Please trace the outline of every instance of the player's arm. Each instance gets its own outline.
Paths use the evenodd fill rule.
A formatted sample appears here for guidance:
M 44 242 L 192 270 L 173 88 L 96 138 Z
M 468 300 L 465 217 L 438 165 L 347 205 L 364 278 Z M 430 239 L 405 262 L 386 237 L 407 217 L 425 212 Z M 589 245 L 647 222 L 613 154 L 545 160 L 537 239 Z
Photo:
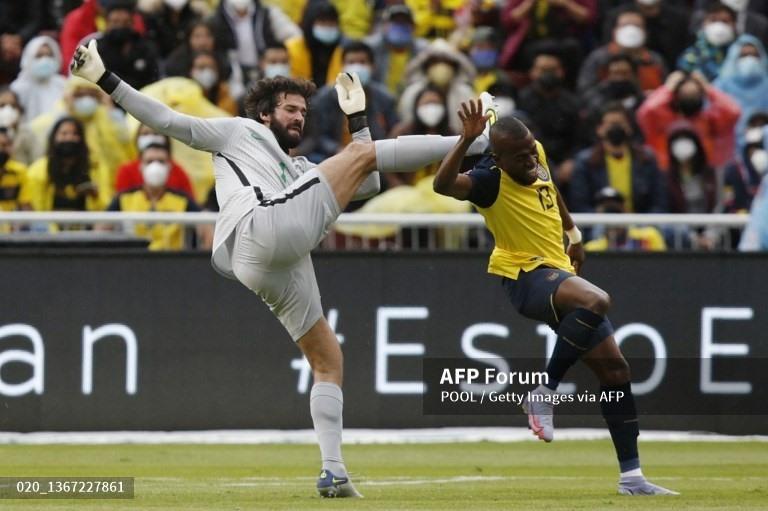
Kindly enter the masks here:
M 448 153 L 442 161 L 433 182 L 433 188 L 436 193 L 453 197 L 460 200 L 465 200 L 469 197 L 474 183 L 469 176 L 460 173 L 461 163 L 475 139 L 483 132 L 488 116 L 482 115 L 482 105 L 480 100 L 475 101 L 471 100 L 462 104 L 462 108 L 458 112 L 463 128 L 457 143 Z
M 365 113 L 366 104 L 365 92 L 357 73 L 341 73 L 337 76 L 335 88 L 337 94 L 340 107 L 347 117 L 349 130 L 354 141 L 361 142 L 373 142 Z M 362 183 L 353 196 L 352 200 L 361 200 L 371 197 L 380 191 L 380 175 L 378 171 L 373 171 Z
M 212 152 L 221 150 L 228 144 L 236 119 L 203 119 L 178 113 L 164 104 L 137 91 L 113 73 L 106 69 L 97 50 L 97 43 L 92 39 L 88 46 L 79 46 L 76 50 L 71 67 L 72 74 L 97 84 L 128 112 L 141 122 L 163 134 L 177 139 L 194 148 Z
M 581 232 L 575 224 L 558 188 L 557 190 L 557 201 L 563 227 L 564 231 L 569 239 L 569 243 L 566 251 L 571 260 L 577 274 L 580 274 L 585 258 L 585 252 Z

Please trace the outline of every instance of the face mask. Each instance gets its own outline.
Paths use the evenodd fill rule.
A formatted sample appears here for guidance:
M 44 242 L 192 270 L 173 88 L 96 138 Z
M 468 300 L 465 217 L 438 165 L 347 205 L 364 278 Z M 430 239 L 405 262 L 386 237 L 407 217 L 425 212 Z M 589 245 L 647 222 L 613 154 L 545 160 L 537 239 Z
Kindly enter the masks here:
M 611 81 L 607 82 L 607 90 L 610 95 L 613 99 L 619 99 L 624 98 L 628 96 L 634 95 L 636 91 L 634 83 L 630 80 L 621 80 L 619 81 Z
M 290 66 L 287 64 L 283 64 L 279 63 L 277 64 L 269 64 L 265 66 L 264 71 L 264 76 L 267 78 L 273 78 L 279 76 L 290 77 Z
M 73 156 L 77 153 L 80 148 L 80 143 L 72 141 L 67 141 L 63 142 L 59 142 L 54 145 L 54 152 L 57 157 L 64 157 L 64 158 Z
M 626 131 L 622 126 L 614 124 L 607 129 L 605 138 L 611 145 L 616 146 L 621 146 L 627 141 L 629 137 Z
M 371 66 L 364 64 L 349 64 L 343 67 L 343 71 L 349 73 L 357 73 L 363 86 L 366 85 L 370 82 L 372 71 Z
M 736 71 L 739 76 L 749 81 L 759 78 L 765 74 L 765 68 L 761 60 L 755 56 L 746 56 L 738 59 L 736 63 Z
M 156 134 L 148 134 L 139 136 L 137 140 L 137 146 L 139 151 L 142 152 L 150 145 L 161 145 L 167 147 L 167 141 L 164 136 Z
M 401 48 L 410 45 L 413 39 L 412 33 L 413 29 L 410 24 L 400 23 L 391 23 L 388 27 L 385 36 L 386 41 L 393 46 Z
M 768 152 L 763 149 L 755 149 L 750 156 L 750 161 L 752 165 L 759 174 L 765 174 L 768 169 Z
M 660 3 L 661 0 L 637 0 L 640 5 L 649 6 L 654 6 Z
M 554 72 L 550 71 L 546 71 L 540 75 L 541 76 L 537 79 L 537 83 L 540 88 L 546 91 L 552 91 L 560 87 L 562 83 L 562 78 Z
M 679 100 L 678 105 L 680 112 L 685 116 L 690 117 L 695 115 L 699 113 L 703 106 L 703 99 L 699 97 L 687 97 Z
M 764 135 L 763 127 L 755 127 L 747 129 L 745 136 L 745 140 L 747 144 L 751 144 L 762 143 Z
M 165 5 L 166 5 L 170 8 L 176 11 L 180 11 L 188 2 L 188 0 L 164 0 Z
M 444 105 L 433 103 L 429 103 L 419 106 L 417 109 L 416 114 L 419 120 L 428 127 L 435 127 L 442 121 L 445 115 L 445 109 Z
M 704 26 L 704 35 L 707 41 L 714 46 L 720 47 L 728 44 L 733 41 L 735 36 L 733 27 L 725 22 L 718 21 L 716 22 L 712 22 Z
M 7 162 L 9 159 L 9 154 L 4 152 L 0 152 L 0 167 L 4 167 L 4 166 Z
M 695 142 L 689 138 L 678 138 L 672 142 L 670 150 L 675 159 L 682 162 L 686 162 L 695 156 L 697 149 Z
M 11 105 L 6 105 L 0 108 L 0 127 L 7 128 L 14 126 L 17 122 L 20 116 L 19 110 Z
M 55 59 L 49 56 L 45 56 L 43 57 L 38 57 L 32 61 L 30 72 L 37 80 L 44 80 L 50 78 L 55 73 L 58 66 Z
M 252 5 L 252 0 L 228 0 L 228 4 L 234 9 L 242 12 L 248 10 Z
M 444 88 L 451 82 L 454 77 L 455 73 L 453 66 L 445 62 L 441 62 L 431 65 L 427 70 L 427 76 L 430 82 L 439 87 Z
M 218 79 L 218 73 L 214 69 L 210 68 L 204 68 L 202 69 L 195 70 L 191 73 L 191 77 L 201 85 L 203 89 L 207 90 L 211 88 L 217 83 Z
M 312 31 L 313 36 L 319 41 L 324 44 L 329 45 L 335 43 L 339 39 L 340 33 L 339 29 L 336 27 L 320 25 L 314 25 Z
M 117 28 L 107 31 L 104 36 L 104 37 L 110 41 L 117 44 L 121 44 L 133 38 L 136 33 L 132 28 Z
M 170 170 L 169 166 L 165 163 L 154 161 L 142 167 L 142 174 L 144 183 L 151 187 L 159 187 L 164 186 L 167 181 Z
M 494 49 L 485 49 L 481 50 L 471 50 L 470 56 L 476 67 L 481 70 L 486 70 L 494 68 L 498 57 L 498 51 Z
M 89 118 L 95 113 L 99 105 L 98 101 L 91 96 L 83 96 L 75 99 L 73 103 L 74 116 L 81 118 Z
M 646 35 L 643 29 L 634 25 L 626 25 L 616 29 L 616 42 L 621 46 L 625 48 L 633 49 L 641 47 L 645 42 Z

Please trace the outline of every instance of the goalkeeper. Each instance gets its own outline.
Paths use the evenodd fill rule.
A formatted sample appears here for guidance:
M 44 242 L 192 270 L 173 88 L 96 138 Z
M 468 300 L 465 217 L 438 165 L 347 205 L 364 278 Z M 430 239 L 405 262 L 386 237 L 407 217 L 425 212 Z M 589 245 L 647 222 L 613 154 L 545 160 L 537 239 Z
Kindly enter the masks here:
M 246 117 L 204 119 L 179 114 L 163 104 L 141 94 L 104 67 L 94 40 L 76 50 L 71 67 L 72 73 L 97 84 L 137 120 L 194 148 L 212 153 L 216 195 L 221 208 L 215 227 L 212 261 L 214 268 L 226 277 L 236 279 L 261 297 L 292 337 L 309 362 L 315 379 L 310 396 L 310 409 L 321 452 L 322 467 L 316 488 L 322 497 L 360 497 L 350 480 L 341 455 L 342 412 L 342 351 L 324 316 L 310 253 L 350 201 L 369 197 L 379 191 L 379 172 L 412 171 L 443 158 L 457 142 L 459 137 L 417 136 L 372 142 L 365 114 L 365 93 L 357 75 L 339 74 L 336 85 L 340 107 L 347 114 L 353 141 L 343 151 L 316 166 L 303 157 L 290 157 L 290 150 L 301 142 L 310 99 L 316 88 L 310 81 L 282 77 L 260 80 L 245 96 Z M 469 154 L 480 154 L 487 146 L 487 137 L 480 137 L 470 149 Z M 484 93 L 482 97 L 489 109 L 492 98 Z

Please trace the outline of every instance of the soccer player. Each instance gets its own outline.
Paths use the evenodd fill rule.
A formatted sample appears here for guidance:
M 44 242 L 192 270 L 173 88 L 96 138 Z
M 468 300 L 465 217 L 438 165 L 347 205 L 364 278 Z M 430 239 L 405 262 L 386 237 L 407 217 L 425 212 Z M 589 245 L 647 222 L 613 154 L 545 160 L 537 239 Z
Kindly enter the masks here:
M 340 106 L 347 116 L 353 141 L 341 152 L 317 166 L 302 157 L 291 157 L 288 152 L 301 142 L 309 100 L 316 87 L 309 81 L 279 77 L 259 81 L 245 97 L 246 117 L 203 119 L 180 114 L 140 93 L 105 68 L 97 50 L 95 40 L 77 48 L 71 68 L 74 74 L 96 83 L 131 115 L 160 133 L 175 138 L 192 147 L 212 153 L 216 182 L 216 193 L 221 209 L 215 227 L 212 261 L 214 268 L 228 278 L 235 278 L 261 297 L 302 350 L 313 371 L 314 383 L 310 395 L 310 410 L 321 450 L 322 468 L 316 485 L 321 497 L 360 497 L 350 480 L 341 453 L 342 409 L 342 353 L 335 335 L 325 319 L 310 254 L 350 201 L 378 193 L 380 172 L 412 171 L 444 157 L 460 137 L 417 136 L 371 142 L 365 114 L 365 93 L 357 75 L 339 74 L 336 85 Z M 487 140 L 480 139 L 470 150 L 480 155 L 487 145 Z
M 568 369 L 579 359 L 583 360 L 598 377 L 603 391 L 623 391 L 624 399 L 601 403 L 602 413 L 607 423 L 620 465 L 619 493 L 627 495 L 670 495 L 676 493 L 648 482 L 641 472 L 637 444 L 639 430 L 628 365 L 613 338 L 613 328 L 606 315 L 610 305 L 609 294 L 578 276 L 585 257 L 581 236 L 552 180 L 543 148 L 521 121 L 513 117 L 499 118 L 490 129 L 491 154 L 485 157 L 468 173 L 459 173 L 461 162 L 474 140 L 486 130 L 487 112 L 479 100 L 463 104 L 459 115 L 463 124 L 463 132 L 459 141 L 442 162 L 434 181 L 435 192 L 474 203 L 496 240 L 487 271 L 500 277 L 511 302 L 523 316 L 545 322 L 559 334 L 546 371 L 550 382 L 533 390 L 523 404 L 532 431 L 540 439 L 549 442 L 553 440 L 553 406 L 547 395 L 552 395 Z M 563 244 L 564 231 L 570 240 L 566 251 Z

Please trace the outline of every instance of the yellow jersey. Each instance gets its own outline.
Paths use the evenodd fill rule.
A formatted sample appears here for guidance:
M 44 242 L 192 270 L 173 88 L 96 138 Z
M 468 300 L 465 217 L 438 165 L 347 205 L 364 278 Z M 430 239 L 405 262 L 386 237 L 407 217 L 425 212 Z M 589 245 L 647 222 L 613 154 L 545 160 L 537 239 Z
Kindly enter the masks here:
M 164 194 L 153 204 L 141 187 L 118 194 L 107 209 L 108 211 L 141 212 L 155 211 L 160 212 L 196 212 L 201 211 L 193 200 L 181 193 L 170 190 L 166 190 Z M 150 240 L 149 250 L 180 250 L 184 248 L 184 227 L 180 224 L 135 224 L 134 233 L 138 236 L 144 237 Z
M 516 182 L 496 165 L 492 157 L 486 155 L 468 174 L 474 183 L 468 198 L 477 208 L 494 237 L 495 246 L 490 258 L 488 269 L 489 273 L 517 280 L 520 271 L 530 271 L 540 266 L 546 266 L 576 273 L 565 250 L 563 227 L 557 200 L 557 192 L 550 173 L 543 148 L 537 140 L 538 159 L 537 180 L 527 187 Z
M 0 211 L 13 211 L 19 208 L 19 201 L 20 191 L 26 177 L 27 168 L 22 164 L 14 160 L 10 160 L 5 164 L 4 168 L 0 168 Z

